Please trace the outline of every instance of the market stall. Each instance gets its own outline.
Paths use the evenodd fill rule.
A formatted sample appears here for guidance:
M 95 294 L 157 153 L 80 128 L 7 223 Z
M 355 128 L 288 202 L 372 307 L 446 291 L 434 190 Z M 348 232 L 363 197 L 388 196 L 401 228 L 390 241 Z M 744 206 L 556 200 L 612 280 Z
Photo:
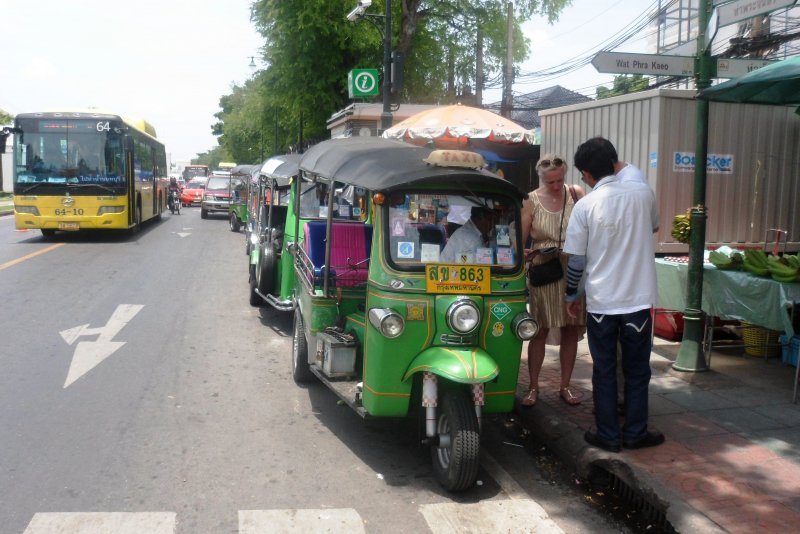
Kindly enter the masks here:
M 757 277 L 743 271 L 720 270 L 711 265 L 705 265 L 703 275 L 702 310 L 707 316 L 742 321 L 772 330 L 784 332 L 787 339 L 791 339 L 794 334 L 793 318 L 795 309 L 800 303 L 800 283 L 780 283 L 768 278 Z M 673 310 L 684 310 L 686 306 L 688 267 L 686 263 L 672 262 L 657 257 L 656 264 L 659 302 L 658 307 Z M 705 352 L 708 361 L 713 340 L 713 322 L 708 322 L 705 338 Z M 796 401 L 798 374 L 796 370 L 793 400 Z

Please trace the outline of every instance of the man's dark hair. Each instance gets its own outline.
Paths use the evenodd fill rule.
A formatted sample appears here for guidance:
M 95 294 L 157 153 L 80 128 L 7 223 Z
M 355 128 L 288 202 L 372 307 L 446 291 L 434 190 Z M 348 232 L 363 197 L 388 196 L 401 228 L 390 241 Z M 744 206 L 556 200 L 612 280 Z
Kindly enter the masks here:
M 614 174 L 614 160 L 606 145 L 597 141 L 603 138 L 594 138 L 585 142 L 578 147 L 574 157 L 574 165 L 578 170 L 589 172 L 595 180 L 599 180 L 607 176 Z
M 617 152 L 613 144 L 608 140 L 602 137 L 598 136 L 588 140 L 586 143 L 589 143 L 593 145 L 606 152 L 611 159 L 614 164 L 615 164 L 619 161 Z

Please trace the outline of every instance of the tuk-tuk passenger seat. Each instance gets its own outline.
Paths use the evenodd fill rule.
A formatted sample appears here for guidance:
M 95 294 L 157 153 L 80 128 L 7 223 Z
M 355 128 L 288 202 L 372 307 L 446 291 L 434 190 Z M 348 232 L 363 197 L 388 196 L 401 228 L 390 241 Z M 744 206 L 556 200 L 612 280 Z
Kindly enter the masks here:
M 332 239 L 330 265 L 331 282 L 338 287 L 349 287 L 362 285 L 367 279 L 372 238 L 372 225 L 357 223 L 334 221 L 332 225 Z M 314 267 L 314 280 L 321 280 L 324 266 L 326 225 L 326 221 L 308 221 L 304 226 L 304 248 Z

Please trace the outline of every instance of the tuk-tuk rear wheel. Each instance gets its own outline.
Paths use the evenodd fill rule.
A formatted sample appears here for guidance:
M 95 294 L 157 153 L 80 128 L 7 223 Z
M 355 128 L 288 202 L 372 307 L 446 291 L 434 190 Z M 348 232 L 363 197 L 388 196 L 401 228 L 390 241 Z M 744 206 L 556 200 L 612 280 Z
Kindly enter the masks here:
M 439 443 L 431 447 L 431 453 L 435 475 L 440 484 L 448 491 L 463 491 L 473 486 L 479 472 L 480 434 L 474 407 L 465 394 L 460 391 L 444 391 L 441 396 L 440 409 L 437 422 L 437 435 Z
M 303 319 L 299 307 L 294 310 L 294 328 L 292 348 L 292 370 L 293 378 L 296 383 L 305 383 L 311 381 L 314 375 L 309 369 L 308 358 L 308 348 Z
M 256 293 L 256 285 L 255 266 L 251 264 L 249 267 L 249 302 L 251 306 L 259 307 L 263 305 L 264 303 L 263 299 Z

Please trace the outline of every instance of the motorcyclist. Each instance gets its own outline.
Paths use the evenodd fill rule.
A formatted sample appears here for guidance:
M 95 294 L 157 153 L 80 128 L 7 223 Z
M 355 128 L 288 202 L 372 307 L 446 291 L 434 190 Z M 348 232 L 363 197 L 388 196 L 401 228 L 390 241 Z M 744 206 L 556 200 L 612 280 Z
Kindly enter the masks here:
M 180 202 L 180 188 L 175 177 L 170 177 L 170 180 L 168 188 L 168 196 L 169 202 L 171 207 L 174 201 Z

